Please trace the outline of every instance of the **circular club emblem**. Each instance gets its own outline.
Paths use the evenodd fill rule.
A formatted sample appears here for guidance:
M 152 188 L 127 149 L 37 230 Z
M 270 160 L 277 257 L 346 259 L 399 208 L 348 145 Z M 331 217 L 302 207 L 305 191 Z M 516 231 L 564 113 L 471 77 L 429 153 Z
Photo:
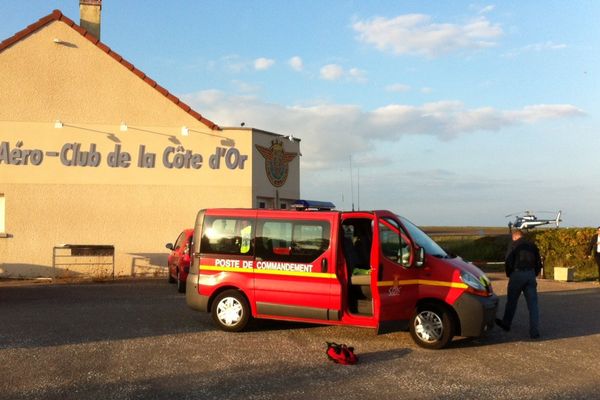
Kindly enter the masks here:
M 289 164 L 297 155 L 297 153 L 285 152 L 282 141 L 274 140 L 269 148 L 258 145 L 256 145 L 256 148 L 265 159 L 265 168 L 267 177 L 273 186 L 280 187 L 284 185 L 287 180 L 289 169 Z

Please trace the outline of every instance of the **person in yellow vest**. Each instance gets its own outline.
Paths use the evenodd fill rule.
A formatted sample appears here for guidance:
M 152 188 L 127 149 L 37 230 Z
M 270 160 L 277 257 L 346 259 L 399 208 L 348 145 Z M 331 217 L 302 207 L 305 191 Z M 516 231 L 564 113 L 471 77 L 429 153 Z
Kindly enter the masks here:
M 596 234 L 594 234 L 590 242 L 588 249 L 587 254 L 593 253 L 594 258 L 596 263 L 598 267 L 598 282 L 596 283 L 600 284 L 600 225 L 597 229 L 597 230 Z

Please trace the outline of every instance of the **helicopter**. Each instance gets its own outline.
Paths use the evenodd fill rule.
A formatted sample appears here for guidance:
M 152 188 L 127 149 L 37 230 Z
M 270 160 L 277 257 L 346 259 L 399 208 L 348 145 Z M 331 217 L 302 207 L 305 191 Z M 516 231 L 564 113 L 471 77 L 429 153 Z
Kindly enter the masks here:
M 510 217 L 515 216 L 515 220 L 508 223 L 509 230 L 516 229 L 523 229 L 528 230 L 540 226 L 544 225 L 553 224 L 558 228 L 559 224 L 562 220 L 560 219 L 561 213 L 561 209 L 557 213 L 556 218 L 552 219 L 541 219 L 534 215 L 532 211 L 525 211 L 509 214 L 505 216 L 506 218 Z M 550 212 L 541 211 L 537 213 L 554 213 Z

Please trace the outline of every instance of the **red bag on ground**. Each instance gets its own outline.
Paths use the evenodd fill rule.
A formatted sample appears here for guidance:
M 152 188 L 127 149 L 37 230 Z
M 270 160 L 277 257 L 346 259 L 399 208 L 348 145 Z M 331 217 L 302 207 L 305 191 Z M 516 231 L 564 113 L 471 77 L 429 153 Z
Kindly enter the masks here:
M 346 365 L 350 365 L 354 364 L 358 361 L 358 357 L 354 353 L 354 347 L 349 347 L 344 344 L 338 344 L 331 342 L 326 342 L 327 346 L 326 354 L 328 358 L 336 363 Z

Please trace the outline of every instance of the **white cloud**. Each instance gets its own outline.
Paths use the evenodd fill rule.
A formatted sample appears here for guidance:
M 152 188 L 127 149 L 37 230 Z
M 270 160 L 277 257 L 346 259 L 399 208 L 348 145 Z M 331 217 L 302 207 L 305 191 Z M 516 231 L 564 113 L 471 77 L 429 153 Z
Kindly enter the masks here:
M 225 69 L 233 73 L 239 73 L 244 71 L 248 68 L 247 62 L 243 61 L 240 56 L 234 55 L 229 55 L 224 57 L 223 57 L 218 61 L 214 64 L 217 66 L 223 65 Z
M 304 66 L 302 58 L 298 56 L 293 56 L 295 57 L 290 58 L 288 62 L 291 68 L 296 71 L 299 72 L 303 70 Z
M 348 72 L 348 76 L 350 80 L 360 83 L 366 83 L 367 81 L 367 76 L 366 71 L 356 68 L 351 68 Z
M 522 54 L 527 53 L 536 53 L 546 51 L 554 51 L 566 49 L 568 45 L 561 43 L 555 43 L 552 41 L 547 41 L 545 42 L 531 44 L 527 45 L 504 54 L 505 57 L 515 57 Z
M 334 81 L 337 80 L 344 79 L 351 82 L 364 83 L 368 82 L 366 71 L 353 67 L 346 71 L 343 67 L 337 64 L 327 64 L 320 69 L 320 75 L 321 79 Z
M 381 143 L 393 143 L 408 135 L 424 135 L 435 136 L 442 140 L 450 140 L 459 136 L 479 132 L 496 132 L 512 126 L 534 123 L 540 121 L 561 118 L 569 118 L 584 115 L 583 111 L 570 104 L 531 105 L 515 110 L 501 110 L 489 107 L 469 108 L 459 101 L 444 101 L 427 103 L 417 106 L 411 105 L 391 104 L 368 112 L 355 105 L 320 104 L 308 107 L 298 106 L 286 106 L 264 103 L 252 97 L 228 96 L 216 91 L 207 91 L 181 97 L 208 118 L 223 126 L 237 126 L 241 120 L 249 126 L 302 138 L 303 168 L 310 169 L 328 168 L 347 161 L 349 154 L 360 153 L 368 157 L 373 155 L 375 147 Z
M 522 121 L 532 123 L 546 119 L 568 117 L 575 115 L 583 115 L 583 111 L 577 109 L 570 105 L 562 104 L 542 104 L 538 105 L 525 106 L 522 110 L 510 111 L 505 112 L 506 117 L 515 121 Z
M 381 51 L 389 52 L 399 55 L 416 55 L 430 57 L 436 57 L 441 55 L 466 49 L 477 49 L 490 47 L 495 45 L 494 40 L 502 36 L 503 31 L 500 25 L 491 23 L 485 16 L 478 17 L 462 25 L 447 23 L 433 23 L 430 16 L 422 14 L 407 14 L 391 18 L 377 17 L 362 21 L 355 22 L 352 27 L 358 34 L 358 39 L 363 42 L 374 46 Z
M 498 170 L 491 174 L 481 163 L 489 152 L 491 158 L 506 157 L 511 161 L 520 156 L 484 148 L 473 157 L 473 170 L 465 170 L 452 162 L 453 158 L 474 156 L 467 154 L 448 154 L 449 163 L 432 162 L 431 157 L 438 159 L 449 149 L 461 148 L 462 142 L 450 142 L 440 145 L 431 142 L 431 137 L 449 141 L 468 134 L 501 132 L 513 126 L 525 125 L 562 118 L 573 118 L 584 114 L 581 110 L 570 104 L 537 104 L 517 109 L 503 110 L 489 107 L 469 108 L 459 101 L 445 101 L 413 105 L 391 104 L 368 112 L 355 105 L 321 104 L 310 106 L 285 106 L 266 103 L 250 96 L 232 96 L 212 90 L 180 97 L 205 116 L 223 126 L 238 126 L 243 120 L 247 126 L 301 138 L 302 197 L 333 201 L 339 209 L 351 209 L 353 203 L 363 209 L 391 209 L 411 218 L 415 223 L 431 225 L 504 225 L 503 214 L 522 206 L 524 191 L 533 204 L 543 204 L 549 198 L 557 202 L 556 177 L 544 181 L 537 176 L 520 178 Z M 582 201 L 573 205 L 572 195 L 562 194 L 569 201 L 560 201 L 560 206 L 575 209 L 586 209 Z M 354 168 L 354 197 L 351 197 L 349 159 L 351 154 Z M 573 193 L 572 188 L 580 183 L 569 180 L 562 188 L 562 193 Z M 433 148 L 413 147 L 415 143 L 430 143 Z M 587 198 L 591 195 L 588 184 L 585 190 L 577 190 Z M 493 142 L 492 138 L 482 138 L 482 142 Z M 546 157 L 535 153 L 527 156 Z M 430 137 L 422 138 L 413 135 L 426 135 Z
M 260 91 L 261 90 L 261 86 L 254 84 L 253 84 L 238 80 L 232 80 L 231 83 L 237 90 L 238 92 L 243 93 L 255 93 Z
M 254 60 L 254 66 L 255 70 L 261 71 L 266 70 L 270 68 L 274 65 L 275 61 L 275 60 L 262 57 Z
M 471 7 L 477 9 L 478 14 L 486 14 L 491 12 L 495 10 L 495 5 L 486 5 L 488 6 L 476 7 L 478 6 Z
M 385 88 L 387 92 L 391 92 L 402 93 L 410 91 L 411 87 L 408 85 L 398 83 L 389 85 Z
M 344 71 L 342 67 L 336 64 L 327 64 L 320 69 L 320 77 L 325 80 L 337 80 L 341 78 L 344 74 Z

